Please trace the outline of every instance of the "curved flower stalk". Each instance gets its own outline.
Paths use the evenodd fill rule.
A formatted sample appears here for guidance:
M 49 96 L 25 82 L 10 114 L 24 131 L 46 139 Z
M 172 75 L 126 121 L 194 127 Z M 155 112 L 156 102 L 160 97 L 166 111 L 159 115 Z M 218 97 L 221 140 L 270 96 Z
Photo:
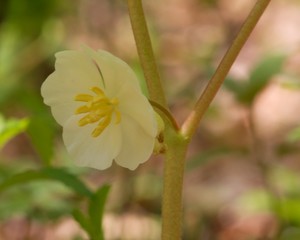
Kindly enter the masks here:
M 55 70 L 45 81 L 42 86 L 41 91 L 45 104 L 49 105 L 55 119 L 63 128 L 63 139 L 69 153 L 78 165 L 101 169 L 105 169 L 111 166 L 113 159 L 119 165 L 132 170 L 149 158 L 153 151 L 157 131 L 157 127 L 154 110 L 146 98 L 142 93 L 137 79 L 133 71 L 125 62 L 105 51 L 95 51 L 86 47 L 79 51 L 72 50 L 59 52 L 56 56 Z

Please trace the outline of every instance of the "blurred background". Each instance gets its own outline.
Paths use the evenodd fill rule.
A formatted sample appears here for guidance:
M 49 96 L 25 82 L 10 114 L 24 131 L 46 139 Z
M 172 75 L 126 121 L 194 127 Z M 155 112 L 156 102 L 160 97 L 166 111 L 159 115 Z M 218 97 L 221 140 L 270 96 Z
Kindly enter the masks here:
M 122 0 L 23 0 L 1 0 L 0 12 L 0 239 L 7 240 L 52 240 L 87 239 L 87 235 L 71 215 L 74 208 L 85 209 L 85 199 L 58 181 L 26 181 L 35 177 L 29 175 L 4 191 L 1 182 L 17 173 L 49 167 L 60 167 L 67 170 L 93 190 L 105 183 L 111 184 L 103 219 L 105 239 L 152 240 L 160 239 L 162 179 L 163 163 L 161 158 L 156 156 L 132 172 L 117 166 L 104 171 L 76 167 L 66 152 L 61 139 L 61 129 L 54 121 L 47 106 L 43 104 L 40 94 L 40 85 L 54 69 L 54 52 L 67 49 L 79 49 L 82 44 L 107 50 L 125 60 L 134 70 L 141 81 L 141 85 L 146 93 L 143 75 L 138 58 L 128 16 L 126 2 Z M 184 240 L 190 240 L 300 240 L 300 234 L 300 14 L 300 0 L 273 0 L 232 68 L 222 88 L 207 112 L 189 149 L 184 187 Z M 143 2 L 154 48 L 170 107 L 180 124 L 192 108 L 253 5 L 253 0 L 209 0 L 152 0 Z

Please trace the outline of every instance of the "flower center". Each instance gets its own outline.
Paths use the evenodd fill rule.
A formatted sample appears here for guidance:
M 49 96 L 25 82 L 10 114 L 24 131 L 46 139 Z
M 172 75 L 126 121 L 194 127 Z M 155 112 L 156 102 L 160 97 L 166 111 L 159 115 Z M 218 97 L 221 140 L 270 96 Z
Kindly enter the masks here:
M 92 87 L 91 90 L 97 95 L 93 96 L 89 94 L 79 94 L 75 96 L 75 101 L 85 102 L 86 104 L 76 109 L 75 114 L 86 114 L 78 121 L 78 125 L 81 126 L 98 122 L 98 124 L 92 132 L 92 136 L 95 137 L 99 136 L 104 130 L 111 122 L 113 114 L 115 115 L 115 124 L 119 124 L 121 120 L 121 115 L 118 109 L 118 98 L 109 99 L 100 88 L 96 87 Z

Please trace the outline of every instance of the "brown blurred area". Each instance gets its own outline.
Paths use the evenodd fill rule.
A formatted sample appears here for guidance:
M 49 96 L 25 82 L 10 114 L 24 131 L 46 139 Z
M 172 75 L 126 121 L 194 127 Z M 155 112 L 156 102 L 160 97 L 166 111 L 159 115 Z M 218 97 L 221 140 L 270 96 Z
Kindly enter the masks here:
M 184 240 L 295 240 L 300 239 L 300 135 L 295 129 L 300 128 L 300 29 L 300 1 L 273 0 L 270 4 L 239 56 L 228 76 L 228 83 L 220 90 L 203 119 L 193 140 L 188 153 L 184 186 L 184 236 Z M 144 7 L 157 60 L 170 108 L 180 125 L 188 115 L 255 2 L 251 0 L 182 0 L 148 1 L 144 0 Z M 53 70 L 54 52 L 65 49 L 78 49 L 83 43 L 97 49 L 106 49 L 124 60 L 134 69 L 141 81 L 142 88 L 146 88 L 138 58 L 125 1 L 117 0 L 69 0 L 55 6 L 55 10 L 43 23 L 38 32 L 24 37 L 24 42 L 16 46 L 10 57 L 12 66 L 7 75 L 0 75 L 0 84 L 11 79 L 17 84 L 7 87 L 7 97 L 0 101 L 1 113 L 7 117 L 31 117 L 37 113 L 19 103 L 21 98 L 14 99 L 25 91 L 36 95 L 40 103 L 39 87 L 48 74 Z M 84 170 L 84 179 L 92 188 L 108 182 L 112 185 L 104 218 L 105 239 L 152 240 L 160 239 L 160 205 L 162 190 L 163 158 L 155 156 L 133 172 L 115 166 L 105 171 Z M 53 221 L 33 221 L 22 212 L 0 220 L 0 240 L 19 240 L 23 239 L 50 240 L 86 239 L 86 235 L 74 220 L 67 215 Z M 20 165 L 40 166 L 42 160 L 27 132 L 12 139 L 0 152 L 1 161 L 12 167 Z M 60 130 L 56 125 L 53 146 L 55 146 L 52 165 L 73 167 L 61 141 Z M 0 11 L 0 40 L 5 35 L 10 14 L 18 14 L 18 10 L 13 11 L 9 1 L 5 0 L 5 10 Z M 230 88 L 229 82 L 245 88 Z M 258 81 L 257 85 L 246 84 L 250 81 Z M 0 68 L 7 61 L 1 59 Z M 248 91 L 252 86 L 254 91 Z

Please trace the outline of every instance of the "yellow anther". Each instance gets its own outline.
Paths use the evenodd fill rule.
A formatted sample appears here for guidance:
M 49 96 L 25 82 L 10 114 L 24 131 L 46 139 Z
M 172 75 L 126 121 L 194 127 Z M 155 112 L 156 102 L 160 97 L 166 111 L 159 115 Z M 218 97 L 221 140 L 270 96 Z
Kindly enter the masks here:
M 89 117 L 87 116 L 86 116 L 82 118 L 78 121 L 78 125 L 80 126 L 84 126 L 90 123 Z
M 111 118 L 112 117 L 108 116 L 107 117 L 102 120 L 104 121 L 101 121 L 93 131 L 92 134 L 93 137 L 95 137 L 99 136 L 110 123 L 111 122 Z
M 93 96 L 88 94 L 79 94 L 75 96 L 75 101 L 86 102 L 86 105 L 81 106 L 76 109 L 75 114 L 86 114 L 77 122 L 80 127 L 90 124 L 98 122 L 97 126 L 95 128 L 91 134 L 95 137 L 99 136 L 111 122 L 111 120 L 115 115 L 115 124 L 119 124 L 121 121 L 121 114 L 118 108 L 118 99 L 116 98 L 110 99 L 105 95 L 104 91 L 97 87 L 92 87 L 91 90 L 97 95 Z
M 117 98 L 113 98 L 110 102 L 114 105 L 117 105 L 119 102 Z
M 78 101 L 88 102 L 94 99 L 93 98 L 91 95 L 85 94 L 80 94 L 76 96 L 75 95 L 75 100 Z
M 82 113 L 86 113 L 90 111 L 90 108 L 88 106 L 84 105 L 85 106 L 82 106 L 78 108 L 77 108 L 75 113 L 78 114 Z
M 92 87 L 91 89 L 96 95 L 101 96 L 105 96 L 104 92 L 99 88 L 97 87 Z

